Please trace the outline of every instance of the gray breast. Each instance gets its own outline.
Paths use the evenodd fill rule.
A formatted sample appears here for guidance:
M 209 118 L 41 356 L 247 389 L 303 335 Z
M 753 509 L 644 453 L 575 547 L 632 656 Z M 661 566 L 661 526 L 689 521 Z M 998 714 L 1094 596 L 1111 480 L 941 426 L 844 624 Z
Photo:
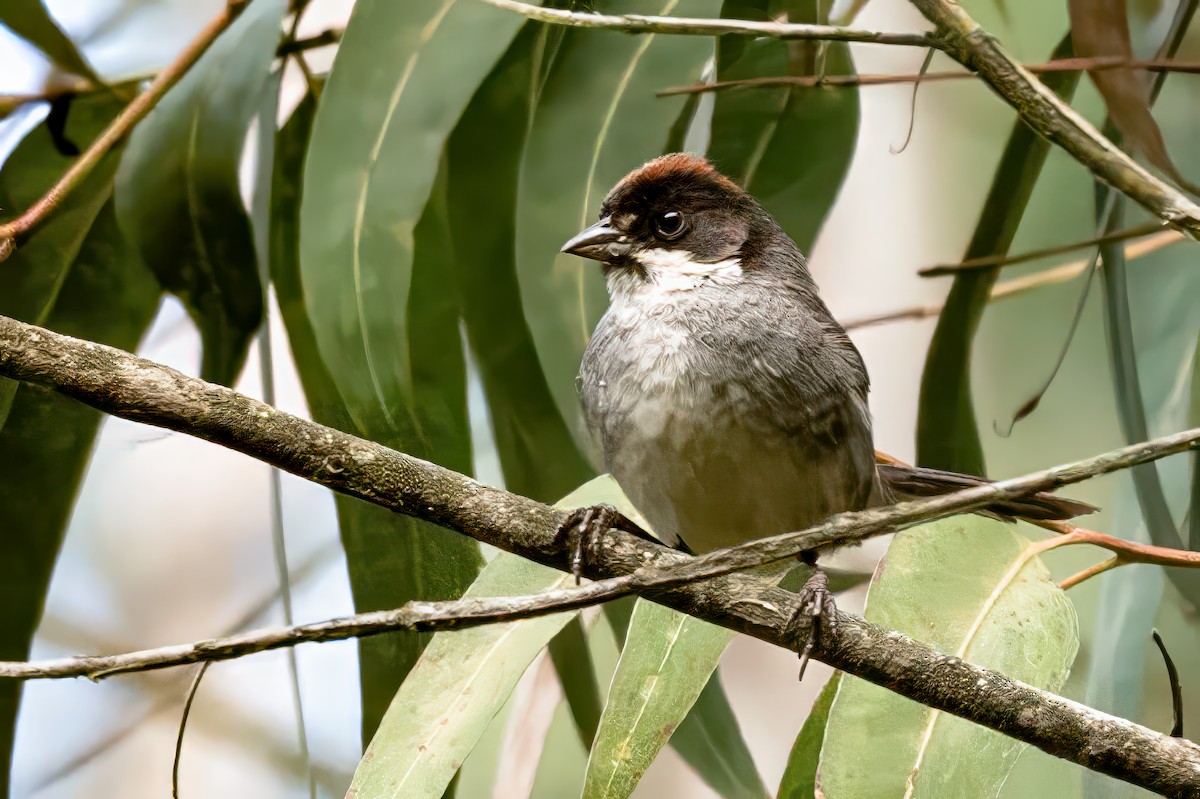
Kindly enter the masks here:
M 864 391 L 830 392 L 827 385 L 804 386 L 805 371 L 776 356 L 776 350 L 805 346 L 803 340 L 782 332 L 780 341 L 731 342 L 738 329 L 696 325 L 685 308 L 655 309 L 656 313 L 632 313 L 629 308 L 613 307 L 589 344 L 581 373 L 581 394 L 588 422 L 603 444 L 606 466 L 662 538 L 681 537 L 697 552 L 808 526 L 835 512 L 865 506 L 874 481 L 873 451 Z

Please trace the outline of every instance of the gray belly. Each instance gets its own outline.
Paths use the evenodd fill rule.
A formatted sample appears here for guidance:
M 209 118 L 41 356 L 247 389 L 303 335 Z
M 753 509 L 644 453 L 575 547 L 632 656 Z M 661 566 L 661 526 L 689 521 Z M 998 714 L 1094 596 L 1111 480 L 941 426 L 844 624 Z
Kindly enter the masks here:
M 664 541 L 680 536 L 697 553 L 810 526 L 831 514 L 863 503 L 854 479 L 847 485 L 837 449 L 810 446 L 772 427 L 741 402 L 713 402 L 710 397 L 680 397 L 669 394 L 642 398 L 621 414 L 620 423 L 604 431 L 607 468 Z

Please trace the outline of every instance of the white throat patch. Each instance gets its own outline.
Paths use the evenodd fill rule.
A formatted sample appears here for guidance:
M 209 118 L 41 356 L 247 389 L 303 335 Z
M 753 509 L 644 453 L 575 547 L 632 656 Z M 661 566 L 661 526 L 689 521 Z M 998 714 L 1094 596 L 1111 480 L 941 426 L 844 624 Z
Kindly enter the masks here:
M 695 290 L 710 284 L 716 286 L 733 284 L 739 281 L 743 273 L 739 258 L 733 257 L 714 262 L 698 262 L 690 251 L 655 248 L 633 253 L 630 257 L 639 263 L 645 271 L 645 277 L 636 274 L 634 270 L 618 268 L 609 271 L 608 281 L 613 300 L 635 300 L 645 302 L 670 301 L 672 295 Z

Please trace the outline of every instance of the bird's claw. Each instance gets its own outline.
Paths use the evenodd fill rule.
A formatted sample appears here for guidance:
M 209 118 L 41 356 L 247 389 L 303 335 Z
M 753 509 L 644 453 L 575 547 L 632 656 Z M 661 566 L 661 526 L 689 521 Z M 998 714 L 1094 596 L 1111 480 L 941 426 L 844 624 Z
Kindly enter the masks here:
M 575 579 L 576 585 L 580 583 L 589 555 L 594 552 L 603 540 L 603 536 L 609 529 L 616 528 L 644 537 L 650 537 L 644 530 L 611 505 L 600 504 L 588 507 L 578 508 L 569 513 L 560 528 L 560 536 L 565 537 L 571 548 L 570 563 L 571 572 Z
M 819 569 L 815 569 L 798 593 L 799 601 L 797 609 L 789 621 L 786 631 L 787 638 L 796 643 L 803 641 L 804 645 L 799 650 L 800 667 L 798 679 L 802 680 L 808 663 L 815 648 L 821 644 L 822 637 L 828 634 L 833 636 L 837 634 L 836 621 L 837 610 L 833 595 L 828 589 L 828 579 L 824 572 Z

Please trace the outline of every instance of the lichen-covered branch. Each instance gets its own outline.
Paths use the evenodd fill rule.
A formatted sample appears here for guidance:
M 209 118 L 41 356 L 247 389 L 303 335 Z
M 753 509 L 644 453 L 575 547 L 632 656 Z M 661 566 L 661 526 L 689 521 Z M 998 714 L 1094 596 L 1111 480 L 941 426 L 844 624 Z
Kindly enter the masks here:
M 438 523 L 558 569 L 567 567 L 570 546 L 558 532 L 564 515 L 545 505 L 483 484 L 441 467 L 288 414 L 225 387 L 210 384 L 132 354 L 0 317 L 0 375 L 45 386 L 113 415 L 183 432 L 230 448 L 352 496 Z M 823 636 L 815 658 L 940 710 L 967 718 L 1077 763 L 1165 795 L 1200 797 L 1200 747 L 1044 692 L 940 653 L 897 633 L 882 630 L 860 618 L 841 613 L 837 635 Z M 1097 472 L 1121 467 L 1196 446 L 1200 431 L 1190 431 L 1031 476 L 893 508 L 835 517 L 823 528 L 830 537 L 864 533 L 887 518 L 912 520 L 915 507 L 932 518 L 992 501 L 1077 481 Z M 784 647 L 796 648 L 785 632 L 796 607 L 796 596 L 745 575 L 731 574 L 675 587 L 646 589 L 645 595 L 678 610 Z M 672 583 L 713 572 L 713 559 L 690 558 L 626 534 L 611 530 L 605 545 L 590 563 L 589 576 L 600 578 L 633 574 L 632 584 L 654 571 L 670 573 Z M 796 551 L 795 534 L 757 542 L 720 565 L 723 570 Z M 275 630 L 276 646 L 296 643 L 297 632 Z M 242 638 L 229 645 L 253 652 L 264 647 Z M 348 626 L 365 623 L 357 617 L 336 635 L 358 634 Z M 331 636 L 338 622 L 324 622 Z M 204 650 L 218 644 L 184 645 Z M 199 660 L 181 649 L 174 654 Z M 105 671 L 98 662 L 89 673 Z

